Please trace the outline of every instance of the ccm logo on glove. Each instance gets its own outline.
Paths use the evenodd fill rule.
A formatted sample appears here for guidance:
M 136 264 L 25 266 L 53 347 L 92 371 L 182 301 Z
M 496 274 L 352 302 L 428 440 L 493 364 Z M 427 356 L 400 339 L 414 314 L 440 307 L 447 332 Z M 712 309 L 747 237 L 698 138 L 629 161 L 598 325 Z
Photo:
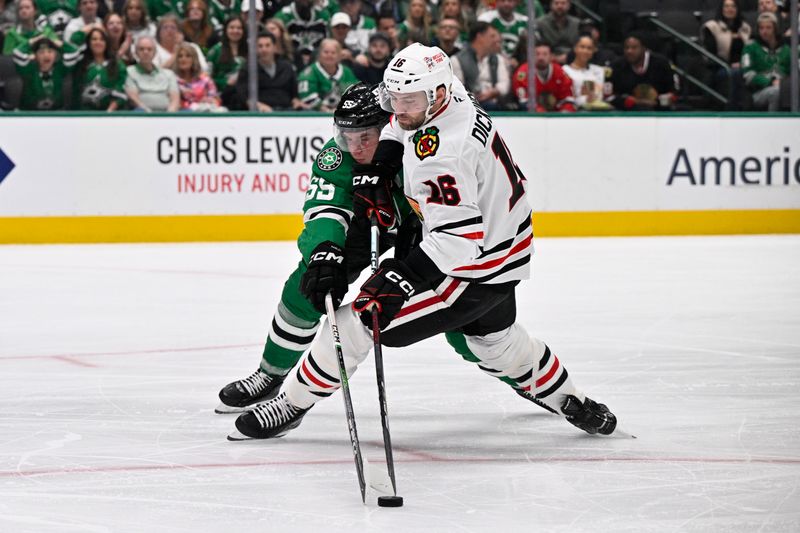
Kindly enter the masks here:
M 386 279 L 390 281 L 395 282 L 399 288 L 405 292 L 406 296 L 409 298 L 414 295 L 415 291 L 412 285 L 398 273 L 392 270 L 387 270 L 385 274 Z
M 380 179 L 380 176 L 374 175 L 376 176 L 368 175 L 353 176 L 353 186 L 366 185 L 377 185 Z
M 344 255 L 338 255 L 335 253 L 327 251 L 320 251 L 322 252 L 313 253 L 310 257 L 310 261 L 325 261 L 329 262 L 333 261 L 339 264 L 342 264 L 344 260 Z

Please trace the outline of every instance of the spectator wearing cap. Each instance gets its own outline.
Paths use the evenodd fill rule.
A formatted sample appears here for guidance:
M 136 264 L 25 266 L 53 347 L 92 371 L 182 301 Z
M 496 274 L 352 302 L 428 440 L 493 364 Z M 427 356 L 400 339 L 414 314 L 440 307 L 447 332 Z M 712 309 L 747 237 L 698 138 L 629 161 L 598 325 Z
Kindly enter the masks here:
M 622 58 L 615 62 L 612 68 L 613 72 L 611 79 L 613 87 L 612 105 L 621 110 L 641 111 L 664 110 L 671 109 L 675 97 L 676 89 L 675 77 L 670 64 L 667 58 L 648 49 L 644 43 L 644 39 L 639 35 L 634 33 L 625 38 Z
M 263 32 L 258 35 L 256 48 L 258 65 L 257 72 L 257 110 L 265 113 L 276 111 L 302 108 L 297 91 L 297 78 L 294 68 L 289 61 L 276 55 L 275 47 L 276 41 L 275 36 L 268 32 Z M 247 69 L 242 69 L 237 80 L 236 89 L 235 107 L 244 110 L 248 108 L 248 87 L 249 73 Z
M 758 0 L 758 13 L 759 17 L 763 13 L 771 13 L 775 15 L 777 22 L 778 20 L 779 35 L 789 35 L 791 30 L 791 25 L 788 17 L 786 13 L 781 12 L 781 10 L 777 0 Z
M 475 23 L 470 31 L 470 41 L 467 47 L 451 58 L 453 74 L 461 80 L 467 90 L 473 93 L 478 102 L 487 110 L 496 110 L 501 108 L 503 102 L 510 93 L 510 81 L 508 64 L 501 52 L 501 37 L 497 29 L 487 22 L 480 21 Z
M 79 16 L 69 21 L 64 30 L 63 37 L 65 41 L 72 41 L 72 38 L 76 31 L 82 30 L 87 34 L 91 26 L 102 26 L 102 20 L 97 17 L 98 7 L 98 0 L 80 0 L 78 6 Z
M 788 78 L 792 59 L 797 60 L 797 51 L 792 53 L 791 48 L 779 32 L 779 23 L 777 17 L 772 12 L 762 12 L 759 16 L 757 22 L 757 33 L 755 40 L 745 46 L 742 56 L 742 65 L 745 82 L 747 87 L 752 94 L 753 102 L 756 108 L 771 111 L 778 111 L 780 107 L 781 91 L 781 83 Z M 789 84 L 785 83 L 784 91 L 788 97 Z
M 13 60 L 23 83 L 23 90 L 19 109 L 37 111 L 59 110 L 65 108 L 64 91 L 64 79 L 79 61 L 81 54 L 72 44 L 59 40 L 52 40 L 44 35 L 39 35 L 28 42 L 24 42 L 15 49 L 13 55 Z
M 460 27 L 458 21 L 452 18 L 442 18 L 436 26 L 434 44 L 444 51 L 448 56 L 453 57 L 461 51 L 459 44 Z
M 167 68 L 159 68 L 154 62 L 156 51 L 156 41 L 148 35 L 142 35 L 135 42 L 135 52 L 138 59 L 138 64 L 127 67 L 127 77 L 125 85 L 125 90 L 131 103 L 135 110 L 146 112 L 174 112 L 178 110 L 180 105 L 180 96 L 176 77 L 173 71 Z
M 298 76 L 298 92 L 301 100 L 306 108 L 328 112 L 334 111 L 342 95 L 347 88 L 359 81 L 350 68 L 344 65 L 339 61 L 340 51 L 340 44 L 335 39 L 324 39 L 319 47 L 318 59 Z
M 537 19 L 537 29 L 541 35 L 541 40 L 550 44 L 553 54 L 554 60 L 560 64 L 565 64 L 569 52 L 573 47 L 579 36 L 579 19 L 568 14 L 571 7 L 571 0 L 551 0 L 549 13 Z
M 9 29 L 5 37 L 2 50 L 3 55 L 12 55 L 15 48 L 24 43 L 30 43 L 30 40 L 43 34 L 52 41 L 58 40 L 57 34 L 47 23 L 47 18 L 43 15 L 38 14 L 36 5 L 34 0 L 19 0 L 16 2 L 17 16 L 17 25 Z
M 341 11 L 349 16 L 351 24 L 347 38 L 343 45 L 353 51 L 354 56 L 365 53 L 369 45 L 369 38 L 377 31 L 375 19 L 362 14 L 362 0 L 340 0 L 339 3 Z M 333 26 L 333 20 L 330 25 Z
M 341 12 L 337 12 L 331 18 L 331 26 L 330 30 L 332 39 L 336 40 L 340 46 L 340 62 L 352 68 L 354 59 L 358 54 L 358 50 L 354 50 L 349 48 L 346 43 L 351 30 L 351 19 L 348 14 Z
M 379 32 L 374 34 L 370 37 L 368 50 L 365 55 L 359 56 L 358 60 L 354 66 L 353 71 L 357 78 L 369 85 L 373 85 L 381 83 L 383 79 L 383 74 L 390 61 L 392 56 L 391 39 L 385 34 Z

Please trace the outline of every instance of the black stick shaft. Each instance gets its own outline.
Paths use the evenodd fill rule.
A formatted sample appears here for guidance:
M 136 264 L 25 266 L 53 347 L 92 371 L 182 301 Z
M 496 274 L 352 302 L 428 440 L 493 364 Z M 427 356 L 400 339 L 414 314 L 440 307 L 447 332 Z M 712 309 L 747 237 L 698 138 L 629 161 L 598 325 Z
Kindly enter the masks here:
M 384 368 L 377 308 L 372 307 L 372 329 L 377 383 L 385 453 L 388 473 L 392 484 L 393 494 L 397 495 L 396 482 L 387 406 L 384 375 Z M 371 267 L 373 275 L 377 270 L 379 253 L 379 239 L 380 233 L 376 218 L 373 214 L 371 218 Z
M 344 400 L 346 415 L 357 474 L 362 500 L 365 504 L 366 484 L 364 469 L 364 464 L 357 432 L 356 423 L 343 354 L 339 332 L 335 317 L 335 310 L 333 305 L 331 293 L 326 294 L 325 303 L 327 315 L 331 330 L 337 355 L 341 384 L 342 395 Z

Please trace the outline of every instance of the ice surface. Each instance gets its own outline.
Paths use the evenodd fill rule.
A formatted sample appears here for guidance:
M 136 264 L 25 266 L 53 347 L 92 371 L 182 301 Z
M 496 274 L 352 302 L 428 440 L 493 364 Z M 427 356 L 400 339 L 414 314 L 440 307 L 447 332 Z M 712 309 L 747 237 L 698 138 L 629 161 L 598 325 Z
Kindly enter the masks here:
M 555 350 L 576 382 L 591 398 L 607 403 L 637 440 L 590 437 L 524 400 L 453 353 L 440 336 L 406 349 L 385 349 L 387 391 L 399 492 L 406 499 L 403 509 L 378 508 L 373 494 L 364 506 L 360 500 L 340 394 L 318 404 L 295 432 L 275 441 L 227 442 L 234 416 L 213 414 L 221 386 L 254 371 L 284 280 L 298 259 L 294 243 L 50 246 L 0 246 L 0 532 L 218 532 L 311 531 L 800 532 L 800 236 L 753 237 L 588 239 L 539 239 L 533 278 L 518 290 L 518 321 Z M 374 369 L 371 357 L 350 382 L 365 455 L 376 465 L 382 461 Z

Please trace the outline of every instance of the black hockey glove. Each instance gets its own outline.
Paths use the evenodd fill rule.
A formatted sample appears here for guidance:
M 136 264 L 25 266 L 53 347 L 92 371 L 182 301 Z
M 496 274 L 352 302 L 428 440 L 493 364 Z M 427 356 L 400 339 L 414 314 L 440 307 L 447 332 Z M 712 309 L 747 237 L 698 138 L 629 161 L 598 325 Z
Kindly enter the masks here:
M 325 314 L 325 297 L 328 292 L 332 292 L 332 297 L 334 308 L 338 308 L 347 291 L 348 283 L 344 249 L 329 240 L 319 244 L 310 255 L 308 266 L 300 281 L 300 290 L 318 312 Z
M 362 286 L 359 294 L 352 304 L 353 309 L 360 314 L 360 319 L 368 328 L 372 328 L 372 307 L 377 306 L 380 330 L 385 329 L 398 313 L 409 298 L 418 292 L 421 281 L 403 262 L 393 259 L 385 259 L 379 268 Z
M 395 223 L 395 212 L 391 193 L 392 173 L 390 169 L 381 165 L 355 165 L 353 171 L 352 191 L 353 195 L 353 209 L 355 218 L 370 221 L 372 214 L 376 215 L 379 225 L 385 228 L 389 228 Z

